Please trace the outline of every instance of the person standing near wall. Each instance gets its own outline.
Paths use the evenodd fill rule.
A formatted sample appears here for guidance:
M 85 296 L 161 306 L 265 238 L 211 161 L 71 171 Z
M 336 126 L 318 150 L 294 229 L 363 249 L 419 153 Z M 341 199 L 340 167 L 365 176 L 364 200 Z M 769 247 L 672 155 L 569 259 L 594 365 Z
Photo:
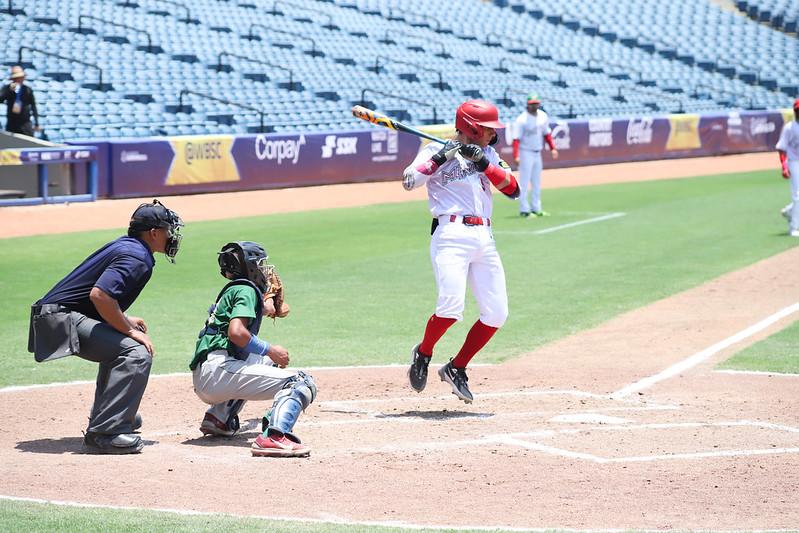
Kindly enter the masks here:
M 0 88 L 0 102 L 5 102 L 7 106 L 6 125 L 6 130 L 10 132 L 29 136 L 33 136 L 35 131 L 40 131 L 39 118 L 33 91 L 30 87 L 24 84 L 25 78 L 25 72 L 21 66 L 16 65 L 11 68 L 10 83 Z M 35 127 L 31 120 L 31 115 L 35 121 Z
M 542 209 L 541 192 L 541 175 L 543 166 L 541 152 L 545 140 L 550 149 L 553 159 L 558 159 L 558 152 L 552 139 L 548 114 L 540 108 L 541 101 L 536 94 L 532 93 L 527 96 L 526 110 L 517 117 L 512 126 L 511 133 L 514 159 L 518 166 L 518 172 L 520 191 L 520 216 L 524 217 L 549 215 Z
M 781 213 L 789 221 L 789 236 L 799 237 L 799 97 L 793 102 L 794 120 L 784 124 L 779 140 L 776 145 L 779 154 L 783 178 L 790 180 L 791 192 L 791 202 L 782 209 Z

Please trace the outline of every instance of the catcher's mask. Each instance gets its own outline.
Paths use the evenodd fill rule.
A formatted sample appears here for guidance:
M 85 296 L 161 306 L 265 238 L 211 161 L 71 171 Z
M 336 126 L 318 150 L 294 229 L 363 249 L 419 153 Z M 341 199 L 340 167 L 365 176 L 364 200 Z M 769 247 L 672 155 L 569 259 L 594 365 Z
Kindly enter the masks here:
M 267 260 L 268 256 L 264 248 L 257 243 L 250 241 L 236 241 L 224 245 L 218 254 L 218 261 L 223 277 L 230 273 L 233 279 L 245 278 L 254 283 L 263 294 L 268 290 L 267 274 L 268 268 Z
M 173 211 L 167 208 L 158 200 L 154 199 L 152 203 L 145 203 L 140 205 L 134 212 L 131 217 L 128 230 L 128 236 L 134 237 L 143 231 L 147 231 L 151 229 L 158 228 L 167 230 L 167 240 L 164 253 L 170 262 L 175 263 L 175 257 L 178 253 L 182 237 L 181 229 L 184 225 L 182 219 Z

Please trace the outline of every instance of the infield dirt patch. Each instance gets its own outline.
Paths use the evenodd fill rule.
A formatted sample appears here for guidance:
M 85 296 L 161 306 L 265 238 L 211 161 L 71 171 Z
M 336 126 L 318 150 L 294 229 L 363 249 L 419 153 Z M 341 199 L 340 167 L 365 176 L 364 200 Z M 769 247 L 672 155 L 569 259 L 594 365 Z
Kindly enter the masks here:
M 193 395 L 190 375 L 152 377 L 142 405 L 144 450 L 139 456 L 108 457 L 77 454 L 94 384 L 0 390 L 0 463 L 4 468 L 0 490 L 3 495 L 113 505 L 184 509 L 250 515 L 380 523 L 468 526 L 683 529 L 788 529 L 799 525 L 799 416 L 798 378 L 763 375 L 731 375 L 711 371 L 717 361 L 790 323 L 792 315 L 673 377 L 621 398 L 611 394 L 655 374 L 799 301 L 799 286 L 790 275 L 799 261 L 799 249 L 793 249 L 696 288 L 620 316 L 590 330 L 557 341 L 503 365 L 474 367 L 469 373 L 475 404 L 460 403 L 432 372 L 427 389 L 419 395 L 407 388 L 404 367 L 313 370 L 321 393 L 296 428 L 313 451 L 308 459 L 273 460 L 250 457 L 249 448 L 266 405 L 253 401 L 243 409 L 244 430 L 231 439 L 203 439 L 198 428 L 205 406 Z M 141 200 L 129 200 L 38 209 L 31 231 L 59 209 L 98 215 L 103 228 L 111 212 L 129 213 Z M 331 201 L 338 207 L 368 191 L 373 202 L 412 198 L 394 184 L 353 185 L 360 191 Z M 225 194 L 225 205 L 233 198 L 260 198 L 286 194 L 280 206 L 313 208 L 309 189 Z M 173 198 L 166 203 L 190 220 L 200 220 L 204 196 Z M 693 175 L 726 171 L 718 160 L 682 162 Z M 653 163 L 630 166 L 629 179 L 656 176 Z M 602 166 L 589 169 L 568 169 L 569 176 L 599 176 Z M 674 177 L 673 161 L 667 161 L 665 174 Z M 554 180 L 557 171 L 544 171 L 545 182 Z M 760 164 L 772 169 L 772 154 Z M 734 171 L 743 171 L 741 159 L 734 162 Z M 374 199 L 385 186 L 387 199 Z M 27 217 L 29 208 L 11 208 Z M 611 177 L 623 179 L 617 168 Z

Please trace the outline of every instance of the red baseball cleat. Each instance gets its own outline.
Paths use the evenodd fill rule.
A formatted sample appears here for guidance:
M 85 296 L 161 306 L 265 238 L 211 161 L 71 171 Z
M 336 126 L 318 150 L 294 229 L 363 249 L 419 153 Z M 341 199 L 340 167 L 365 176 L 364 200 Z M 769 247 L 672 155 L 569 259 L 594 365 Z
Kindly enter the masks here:
M 262 457 L 307 457 L 310 453 L 310 448 L 300 443 L 292 441 L 284 435 L 267 437 L 263 435 L 259 435 L 252 444 L 251 449 L 253 456 Z

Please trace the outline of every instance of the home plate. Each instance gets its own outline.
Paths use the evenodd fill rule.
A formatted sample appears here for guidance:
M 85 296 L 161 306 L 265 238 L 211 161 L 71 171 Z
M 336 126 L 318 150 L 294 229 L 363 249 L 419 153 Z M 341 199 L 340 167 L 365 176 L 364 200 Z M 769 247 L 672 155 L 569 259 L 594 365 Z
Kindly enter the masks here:
M 609 424 L 616 425 L 629 423 L 632 421 L 627 419 L 592 413 L 582 413 L 580 414 L 568 414 L 555 416 L 548 421 L 552 422 L 575 423 L 598 424 Z

